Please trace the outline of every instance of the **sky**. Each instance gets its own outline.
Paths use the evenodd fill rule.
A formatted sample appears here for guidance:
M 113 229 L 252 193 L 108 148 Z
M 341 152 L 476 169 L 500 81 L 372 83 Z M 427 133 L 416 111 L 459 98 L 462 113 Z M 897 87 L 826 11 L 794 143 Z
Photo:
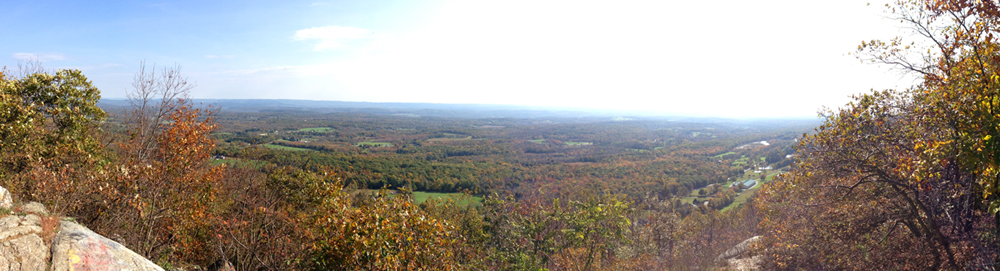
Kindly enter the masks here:
M 875 89 L 905 88 L 915 83 L 913 77 L 879 65 L 863 64 L 849 54 L 864 40 L 884 39 L 908 33 L 895 21 L 883 18 L 883 2 L 862 0 L 812 1 L 791 0 L 647 1 L 450 0 L 312 1 L 0 1 L 0 66 L 15 67 L 20 60 L 37 59 L 48 69 L 80 69 L 102 91 L 103 98 L 124 98 L 141 61 L 156 68 L 181 66 L 181 74 L 197 84 L 190 95 L 195 98 L 228 99 L 294 99 L 381 102 L 499 104 L 632 111 L 669 115 L 739 118 L 780 117 L 814 117 L 821 107 L 837 108 L 849 102 L 851 95 Z

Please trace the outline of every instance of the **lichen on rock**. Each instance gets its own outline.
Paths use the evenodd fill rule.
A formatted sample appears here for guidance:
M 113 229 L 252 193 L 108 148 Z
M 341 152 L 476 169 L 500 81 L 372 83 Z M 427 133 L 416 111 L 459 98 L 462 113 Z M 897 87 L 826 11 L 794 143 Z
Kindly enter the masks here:
M 49 255 L 49 251 L 43 240 L 39 235 L 42 231 L 40 224 L 40 219 L 34 215 L 28 215 L 22 216 L 10 215 L 0 219 L 0 270 L 44 270 L 48 265 Z
M 118 243 L 98 234 L 79 224 L 68 221 L 60 221 L 58 227 L 54 225 L 56 217 L 51 217 L 43 203 L 31 202 L 15 208 L 9 192 L 0 186 L 0 208 L 14 211 L 18 214 L 0 215 L 0 271 L 7 270 L 151 270 L 163 271 L 162 268 Z M 52 239 L 48 245 L 43 237 Z M 57 233 L 52 237 L 53 227 Z M 47 226 L 43 227 L 43 220 L 47 222 Z
M 59 232 L 53 240 L 52 249 L 52 271 L 73 270 L 154 270 L 163 271 L 163 269 L 147 259 L 139 255 L 120 244 L 96 233 L 79 224 L 67 221 L 61 221 L 59 227 Z

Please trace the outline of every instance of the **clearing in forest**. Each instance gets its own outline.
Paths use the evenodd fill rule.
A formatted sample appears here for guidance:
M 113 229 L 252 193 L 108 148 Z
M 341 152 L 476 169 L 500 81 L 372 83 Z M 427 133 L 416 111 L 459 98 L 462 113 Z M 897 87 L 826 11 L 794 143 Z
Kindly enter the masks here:
M 298 131 L 303 132 L 321 132 L 319 133 L 328 132 L 335 130 L 329 127 L 314 127 L 310 128 L 303 128 L 298 130 Z
M 754 195 L 761 186 L 765 183 L 774 179 L 774 177 L 782 172 L 777 170 L 772 173 L 766 175 L 765 180 L 763 183 L 758 181 L 756 185 L 750 188 L 745 190 L 738 196 L 734 200 L 731 204 L 721 210 L 724 211 L 729 210 L 737 207 L 745 203 L 750 197 Z M 759 180 L 759 174 L 757 174 L 757 178 L 751 180 Z M 747 177 L 747 174 L 743 175 Z
M 462 197 L 463 193 L 445 193 L 433 192 L 413 191 L 413 198 L 415 203 L 419 204 L 424 202 L 431 198 L 435 198 L 443 200 L 446 200 L 450 198 L 454 201 L 459 205 L 463 206 L 467 206 L 471 204 L 482 205 L 482 197 L 477 196 L 467 197 Z
M 735 154 L 735 152 L 727 152 L 725 153 L 713 156 L 713 158 L 720 159 L 724 156 L 732 154 Z

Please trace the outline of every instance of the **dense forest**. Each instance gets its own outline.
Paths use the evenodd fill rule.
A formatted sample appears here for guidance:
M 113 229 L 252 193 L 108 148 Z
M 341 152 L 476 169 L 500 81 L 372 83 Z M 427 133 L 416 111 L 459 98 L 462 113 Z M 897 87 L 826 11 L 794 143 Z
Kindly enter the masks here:
M 821 112 L 823 121 L 783 120 L 741 121 L 599 116 L 540 116 L 422 115 L 419 109 L 242 108 L 196 103 L 189 98 L 193 89 L 177 68 L 139 69 L 127 101 L 101 103 L 100 91 L 78 70 L 46 71 L 36 62 L 0 71 L 0 184 L 25 201 L 39 201 L 166 267 L 192 269 L 225 260 L 242 270 L 505 270 L 852 269 L 960 269 L 995 270 L 1000 267 L 1000 111 L 1000 51 L 993 34 L 1000 32 L 1000 7 L 992 1 L 911 1 L 886 6 L 887 13 L 916 31 L 914 44 L 901 39 L 865 41 L 855 54 L 860 60 L 894 66 L 922 78 L 913 88 L 862 93 L 842 108 Z

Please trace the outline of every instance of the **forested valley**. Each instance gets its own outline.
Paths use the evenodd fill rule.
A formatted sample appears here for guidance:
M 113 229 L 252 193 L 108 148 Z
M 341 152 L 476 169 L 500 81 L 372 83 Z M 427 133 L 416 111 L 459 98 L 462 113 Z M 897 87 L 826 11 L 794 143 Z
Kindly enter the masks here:
M 167 268 L 191 270 L 225 260 L 240 270 L 915 270 L 996 270 L 1000 263 L 1000 53 L 994 34 L 1000 32 L 1000 6 L 993 1 L 949 0 L 909 0 L 886 5 L 887 14 L 915 32 L 905 38 L 864 41 L 853 55 L 862 61 L 886 65 L 919 78 L 907 89 L 875 90 L 856 95 L 848 105 L 820 111 L 821 120 L 773 119 L 751 120 L 558 114 L 533 117 L 524 112 L 486 116 L 474 112 L 398 109 L 295 107 L 296 101 L 281 101 L 282 107 L 243 106 L 223 100 L 206 104 L 189 98 L 197 92 L 176 67 L 139 69 L 127 100 L 101 100 L 100 91 L 77 69 L 45 70 L 36 62 L 0 71 L 0 184 L 23 201 L 38 201 Z
M 215 143 L 206 165 L 222 171 L 220 182 L 235 186 L 213 192 L 223 195 L 236 188 L 240 193 L 222 196 L 239 200 L 225 204 L 239 212 L 238 218 L 216 213 L 225 225 L 239 225 L 224 232 L 223 238 L 252 238 L 248 235 L 287 236 L 284 240 L 259 240 L 258 247 L 248 251 L 233 245 L 233 251 L 220 250 L 227 260 L 256 258 L 262 255 L 282 255 L 266 265 L 252 260 L 233 261 L 244 268 L 379 269 L 669 269 L 695 266 L 716 267 L 719 254 L 756 233 L 757 213 L 750 203 L 761 185 L 791 167 L 796 143 L 817 122 L 803 119 L 744 121 L 710 119 L 630 118 L 615 117 L 479 118 L 438 117 L 376 110 L 326 113 L 310 109 L 249 109 L 220 102 L 218 106 L 201 105 L 215 129 L 202 137 Z M 103 107 L 109 112 L 130 112 L 132 103 L 112 101 Z M 286 218 L 269 228 L 242 219 L 254 220 Z M 252 180 L 252 187 L 243 187 L 243 180 Z M 304 232 L 287 232 L 308 225 Z M 277 196 L 270 202 L 258 196 Z M 307 247 L 295 247 L 291 244 L 311 244 Z

